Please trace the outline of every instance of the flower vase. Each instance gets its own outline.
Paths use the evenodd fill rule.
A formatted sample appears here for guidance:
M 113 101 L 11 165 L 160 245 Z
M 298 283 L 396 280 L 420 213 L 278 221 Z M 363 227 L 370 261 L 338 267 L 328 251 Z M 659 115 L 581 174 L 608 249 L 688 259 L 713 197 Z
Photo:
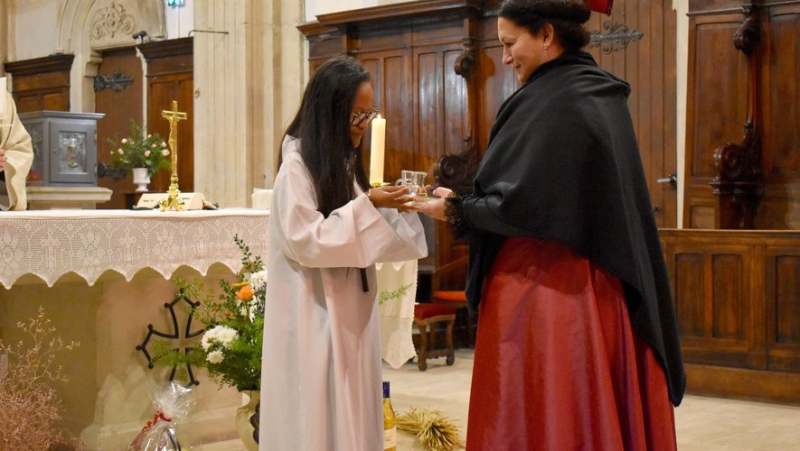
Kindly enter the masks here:
M 132 168 L 133 176 L 133 183 L 137 185 L 136 192 L 147 192 L 148 190 L 147 185 L 151 182 L 148 172 L 148 168 Z
M 236 411 L 235 423 L 240 436 L 246 449 L 250 451 L 258 451 L 259 447 L 254 438 L 254 427 L 250 421 L 252 416 L 255 414 L 256 408 L 260 400 L 260 391 L 254 390 L 245 390 L 240 393 L 247 397 L 246 401 Z

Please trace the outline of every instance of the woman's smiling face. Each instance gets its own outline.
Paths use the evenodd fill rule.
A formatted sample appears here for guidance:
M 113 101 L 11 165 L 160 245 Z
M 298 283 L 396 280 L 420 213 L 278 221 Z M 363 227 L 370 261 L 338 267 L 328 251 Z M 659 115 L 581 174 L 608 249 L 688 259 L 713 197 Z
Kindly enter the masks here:
M 503 63 L 512 66 L 520 82 L 525 82 L 530 76 L 547 58 L 547 50 L 545 40 L 545 33 L 540 33 L 534 37 L 526 28 L 516 25 L 513 21 L 499 16 L 497 23 L 499 40 L 503 45 Z

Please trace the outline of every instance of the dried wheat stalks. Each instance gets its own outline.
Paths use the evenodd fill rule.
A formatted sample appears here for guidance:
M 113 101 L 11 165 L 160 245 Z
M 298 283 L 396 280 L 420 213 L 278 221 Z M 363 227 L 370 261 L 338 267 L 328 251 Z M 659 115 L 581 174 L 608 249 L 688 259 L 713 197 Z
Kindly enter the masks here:
M 402 431 L 408 432 L 416 435 L 422 444 L 427 450 L 434 451 L 453 451 L 459 449 L 464 448 L 465 444 L 459 433 L 457 426 L 452 421 L 439 411 L 435 410 L 431 410 L 412 408 L 408 412 L 400 414 L 397 418 L 397 428 Z

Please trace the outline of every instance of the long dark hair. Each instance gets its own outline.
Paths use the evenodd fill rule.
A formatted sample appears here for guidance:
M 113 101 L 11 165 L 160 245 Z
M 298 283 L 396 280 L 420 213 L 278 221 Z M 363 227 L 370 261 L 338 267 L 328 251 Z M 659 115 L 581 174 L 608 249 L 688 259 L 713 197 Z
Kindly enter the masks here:
M 363 139 L 357 148 L 353 148 L 350 130 L 351 110 L 359 87 L 364 83 L 369 82 L 370 73 L 355 60 L 347 56 L 339 56 L 331 59 L 319 67 L 307 85 L 299 111 L 286 130 L 285 134 L 300 139 L 300 152 L 304 162 L 312 177 L 317 197 L 319 211 L 326 217 L 334 210 L 349 202 L 355 195 L 353 180 L 365 191 L 369 189 L 369 183 L 363 165 Z
M 526 28 L 529 33 L 536 35 L 546 23 L 550 23 L 553 27 L 559 42 L 563 46 L 565 51 L 577 51 L 589 43 L 589 34 L 582 25 L 589 20 L 591 13 L 590 7 L 581 0 L 505 0 L 500 7 L 499 16 L 511 21 L 517 25 Z

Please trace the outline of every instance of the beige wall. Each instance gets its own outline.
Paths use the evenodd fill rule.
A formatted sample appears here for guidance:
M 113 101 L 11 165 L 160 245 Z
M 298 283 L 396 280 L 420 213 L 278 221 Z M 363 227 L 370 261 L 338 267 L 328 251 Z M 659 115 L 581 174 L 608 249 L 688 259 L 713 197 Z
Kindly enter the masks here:
M 276 158 L 284 128 L 295 114 L 306 80 L 306 46 L 297 27 L 303 20 L 303 5 L 296 1 L 266 0 L 235 0 L 231 1 L 199 0 L 195 8 L 195 28 L 228 31 L 228 35 L 195 33 L 195 189 L 224 207 L 249 205 L 250 194 L 254 187 L 271 187 L 274 179 Z

